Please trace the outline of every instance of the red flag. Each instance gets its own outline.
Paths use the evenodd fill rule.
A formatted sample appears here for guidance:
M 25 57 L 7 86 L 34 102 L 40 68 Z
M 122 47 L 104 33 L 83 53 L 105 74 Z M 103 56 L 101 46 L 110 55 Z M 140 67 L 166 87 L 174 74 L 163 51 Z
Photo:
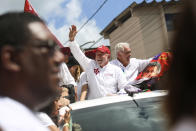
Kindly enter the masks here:
M 28 0 L 25 0 L 24 12 L 28 12 L 33 14 L 37 16 L 38 16 L 38 15 L 35 10 L 34 10 L 32 6 Z
M 27 12 L 35 15 L 38 16 L 38 15 L 28 0 L 25 0 L 24 11 L 25 12 Z M 53 36 L 58 45 L 62 48 L 63 46 L 59 40 L 54 36 L 53 33 L 51 33 L 52 32 L 48 29 L 50 33 L 53 35 Z

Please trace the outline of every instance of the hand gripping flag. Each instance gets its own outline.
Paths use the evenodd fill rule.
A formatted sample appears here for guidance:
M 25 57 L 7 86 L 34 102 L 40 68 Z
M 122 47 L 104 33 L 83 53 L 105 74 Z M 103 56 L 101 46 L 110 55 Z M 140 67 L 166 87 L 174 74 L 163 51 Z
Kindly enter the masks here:
M 163 52 L 155 56 L 145 68 L 142 72 L 140 72 L 136 79 L 137 80 L 139 80 L 143 78 L 151 78 L 155 77 L 159 78 L 163 76 L 168 70 L 169 69 L 172 57 L 171 53 L 169 52 Z
M 39 16 L 28 0 L 25 0 L 24 11 L 25 12 L 27 12 L 33 14 L 37 16 Z M 53 35 L 53 33 L 51 33 L 51 32 L 48 28 L 48 31 L 52 34 L 55 40 L 60 47 L 62 48 L 63 46 L 59 40 Z
M 143 90 L 149 89 L 152 90 L 156 90 L 157 88 L 157 83 L 164 75 L 168 70 L 169 69 L 172 58 L 172 54 L 169 52 L 163 52 L 155 56 L 145 68 L 142 72 L 140 72 L 136 79 L 137 84 L 133 86 L 135 86 Z

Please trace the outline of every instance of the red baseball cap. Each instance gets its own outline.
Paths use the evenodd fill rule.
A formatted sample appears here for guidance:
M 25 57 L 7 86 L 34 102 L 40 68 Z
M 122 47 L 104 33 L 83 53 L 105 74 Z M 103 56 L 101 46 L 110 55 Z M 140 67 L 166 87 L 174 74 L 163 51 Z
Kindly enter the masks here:
M 108 47 L 107 47 L 103 45 L 101 46 L 100 46 L 95 50 L 98 51 L 99 51 L 103 53 L 111 54 L 111 53 Z

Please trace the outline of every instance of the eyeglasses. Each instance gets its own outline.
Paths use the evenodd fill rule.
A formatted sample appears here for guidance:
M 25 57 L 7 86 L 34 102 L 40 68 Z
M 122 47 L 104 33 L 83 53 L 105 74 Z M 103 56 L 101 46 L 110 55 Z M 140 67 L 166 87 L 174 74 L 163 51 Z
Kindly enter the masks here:
M 60 48 L 57 43 L 53 40 L 50 39 L 46 41 L 36 40 L 38 39 L 35 40 L 34 39 L 32 43 L 34 44 L 28 44 L 28 46 L 41 50 L 39 51 L 42 52 L 44 54 L 48 54 L 49 56 L 53 56 L 55 52 L 55 51 L 60 50 Z M 16 48 L 20 50 L 24 48 L 24 46 L 17 46 Z
M 34 42 L 34 46 L 33 43 L 31 46 L 35 47 L 33 48 L 38 48 L 41 52 L 50 55 L 48 56 L 53 56 L 55 52 L 55 51 L 60 50 L 60 48 L 57 43 L 53 40 L 50 39 L 46 41 L 35 40 Z

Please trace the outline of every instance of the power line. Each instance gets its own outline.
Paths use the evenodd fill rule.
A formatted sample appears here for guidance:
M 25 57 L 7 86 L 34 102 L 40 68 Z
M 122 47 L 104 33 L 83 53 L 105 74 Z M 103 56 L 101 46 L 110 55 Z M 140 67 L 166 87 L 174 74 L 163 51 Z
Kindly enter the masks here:
M 105 0 L 95 12 L 83 25 L 79 28 L 78 32 L 92 19 L 99 11 L 104 5 L 108 0 Z
M 93 44 L 88 48 L 91 48 L 95 45 L 101 40 L 104 38 L 103 36 L 101 37 L 96 41 L 95 40 L 94 44 Z
M 90 43 L 95 43 L 95 41 L 90 41 L 86 42 L 84 44 L 80 45 L 80 49 L 81 48 L 86 45 Z
M 83 27 L 96 15 L 105 4 L 108 0 L 105 0 L 95 12 L 96 13 L 92 13 L 94 14 L 81 26 L 77 32 L 78 34 L 80 30 L 82 30 Z M 67 40 L 64 44 L 64 45 L 68 43 L 70 41 Z
M 81 45 L 80 44 L 80 48 L 81 48 L 86 45 L 90 43 L 94 43 L 90 46 L 88 47 L 91 48 L 95 45 L 101 40 L 105 37 L 101 36 L 100 38 L 95 41 L 90 41 L 85 43 Z

